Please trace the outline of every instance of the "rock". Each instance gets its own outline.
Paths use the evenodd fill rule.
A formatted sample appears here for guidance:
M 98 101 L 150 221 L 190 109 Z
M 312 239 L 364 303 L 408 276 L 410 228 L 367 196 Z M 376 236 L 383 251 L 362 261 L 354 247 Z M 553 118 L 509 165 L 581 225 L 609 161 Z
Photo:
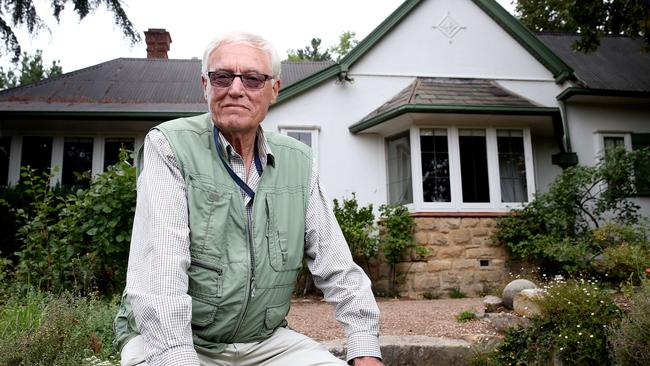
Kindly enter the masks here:
M 380 336 L 379 339 L 383 361 L 387 366 L 396 365 L 403 366 L 464 365 L 468 365 L 470 361 L 478 349 L 485 349 L 492 343 L 485 341 L 475 345 L 465 340 L 438 337 L 418 336 Z M 345 359 L 347 344 L 342 340 L 337 340 L 324 343 L 328 350 L 338 358 Z
M 513 301 L 513 309 L 515 313 L 522 316 L 529 317 L 537 315 L 541 315 L 541 311 L 539 305 L 535 301 L 545 295 L 545 290 L 538 288 L 532 289 L 525 289 L 516 294 Z
M 489 296 L 485 296 L 483 303 L 484 303 L 486 313 L 492 313 L 497 312 L 497 309 L 503 305 L 503 303 L 502 299 L 496 296 L 488 295 Z
M 532 282 L 528 280 L 522 279 L 517 279 L 510 282 L 504 289 L 502 295 L 502 299 L 504 304 L 507 308 L 512 309 L 513 305 L 514 298 L 516 294 L 525 289 L 537 288 L 537 286 Z
M 487 313 L 485 317 L 494 327 L 498 332 L 505 333 L 509 328 L 516 327 L 524 327 L 530 325 L 530 319 L 521 317 L 514 314 L 508 313 Z

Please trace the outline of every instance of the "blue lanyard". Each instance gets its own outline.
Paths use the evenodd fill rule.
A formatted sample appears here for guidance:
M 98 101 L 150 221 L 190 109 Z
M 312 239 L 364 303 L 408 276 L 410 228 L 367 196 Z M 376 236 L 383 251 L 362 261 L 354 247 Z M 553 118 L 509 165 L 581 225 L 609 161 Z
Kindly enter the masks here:
M 225 168 L 231 177 L 240 188 L 252 199 L 254 199 L 255 193 L 232 169 L 228 163 L 223 155 L 219 140 L 219 132 L 215 125 L 214 130 L 214 140 L 217 153 L 219 157 Z M 263 170 L 261 162 L 259 158 L 259 153 L 257 141 L 257 137 L 255 141 L 254 152 L 254 160 L 257 172 L 261 176 Z

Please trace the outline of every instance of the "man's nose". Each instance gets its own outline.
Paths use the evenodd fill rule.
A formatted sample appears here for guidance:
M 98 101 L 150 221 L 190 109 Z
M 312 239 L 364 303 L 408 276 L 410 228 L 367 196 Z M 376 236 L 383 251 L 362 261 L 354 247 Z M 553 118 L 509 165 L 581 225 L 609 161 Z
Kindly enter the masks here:
M 228 90 L 228 93 L 233 96 L 238 96 L 243 95 L 245 87 L 243 85 L 241 77 L 234 77 L 234 79 L 231 85 Z

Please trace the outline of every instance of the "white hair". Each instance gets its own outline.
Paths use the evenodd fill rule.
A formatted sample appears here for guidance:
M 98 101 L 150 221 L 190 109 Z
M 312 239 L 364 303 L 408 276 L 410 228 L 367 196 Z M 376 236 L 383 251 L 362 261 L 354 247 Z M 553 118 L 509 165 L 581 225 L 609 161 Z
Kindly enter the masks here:
M 207 75 L 208 69 L 209 57 L 213 51 L 223 44 L 234 43 L 244 43 L 261 50 L 265 52 L 269 55 L 271 61 L 272 77 L 277 80 L 280 78 L 281 66 L 280 58 L 274 46 L 266 39 L 256 34 L 238 31 L 234 31 L 220 35 L 211 41 L 207 46 L 203 54 L 202 65 L 202 73 Z

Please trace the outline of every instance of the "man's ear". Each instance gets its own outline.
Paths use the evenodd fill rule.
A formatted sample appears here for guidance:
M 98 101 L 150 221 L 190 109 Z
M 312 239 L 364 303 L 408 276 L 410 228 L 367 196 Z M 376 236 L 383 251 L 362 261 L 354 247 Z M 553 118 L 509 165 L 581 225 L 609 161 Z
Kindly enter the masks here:
M 208 81 L 207 77 L 202 73 L 200 78 L 203 89 L 204 94 L 204 98 L 205 98 L 207 102 L 208 99 L 208 92 L 207 94 Z
M 272 96 L 270 103 L 270 104 L 274 104 L 275 103 L 281 87 L 281 81 L 278 79 L 273 79 L 272 92 L 273 93 Z

